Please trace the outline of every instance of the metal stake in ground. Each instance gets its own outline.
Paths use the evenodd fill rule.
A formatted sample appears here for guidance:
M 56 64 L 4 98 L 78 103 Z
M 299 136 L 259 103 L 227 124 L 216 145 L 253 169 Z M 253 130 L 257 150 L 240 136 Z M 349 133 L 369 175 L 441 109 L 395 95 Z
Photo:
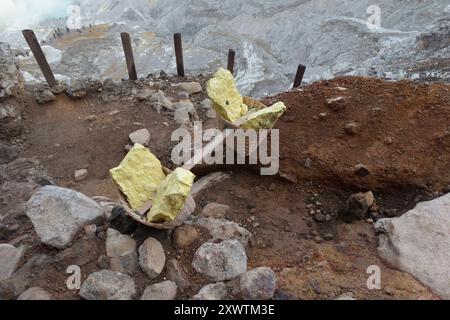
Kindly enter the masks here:
M 296 88 L 300 86 L 306 69 L 306 66 L 299 64 L 298 67 L 296 75 L 294 82 L 293 88 Z
M 57 85 L 57 82 L 50 67 L 46 58 L 41 48 L 33 30 L 28 29 L 26 30 L 22 30 L 22 33 L 32 52 L 45 78 L 50 87 L 53 87 Z
M 234 70 L 235 52 L 234 50 L 230 49 L 228 53 L 228 63 L 227 68 L 233 75 Z
M 177 71 L 178 76 L 183 77 L 185 76 L 184 65 L 183 58 L 182 43 L 181 34 L 179 33 L 175 33 L 174 36 L 174 41 L 175 51 L 176 57 Z
M 125 33 L 121 33 L 121 37 L 124 51 L 125 55 L 126 61 L 129 77 L 130 80 L 137 80 L 137 74 L 135 66 L 134 58 L 131 43 L 130 36 L 129 34 L 124 32 Z

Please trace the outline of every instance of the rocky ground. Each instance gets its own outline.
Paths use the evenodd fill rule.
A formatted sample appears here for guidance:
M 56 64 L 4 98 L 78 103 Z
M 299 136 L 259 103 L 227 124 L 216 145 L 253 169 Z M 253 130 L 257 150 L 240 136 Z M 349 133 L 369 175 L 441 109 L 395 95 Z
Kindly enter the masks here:
M 245 166 L 211 167 L 194 170 L 198 179 L 220 174 L 220 178 L 195 196 L 196 209 L 191 219 L 171 232 L 145 227 L 127 218 L 118 203 L 119 195 L 107 171 L 121 162 L 132 142 L 146 143 L 166 167 L 172 168 L 170 133 L 181 126 L 191 129 L 193 120 L 201 120 L 206 128 L 218 127 L 218 123 L 204 89 L 207 76 L 180 79 L 160 73 L 132 82 L 80 80 L 67 87 L 49 88 L 41 85 L 23 88 L 20 76 L 13 67 L 1 78 L 0 161 L 1 204 L 0 221 L 0 298 L 11 299 L 349 299 L 433 299 L 449 297 L 442 274 L 446 274 L 449 225 L 444 213 L 435 218 L 425 214 L 417 218 L 417 212 L 446 212 L 446 196 L 413 207 L 419 202 L 436 198 L 445 193 L 448 180 L 444 169 L 448 163 L 445 141 L 449 111 L 449 85 L 439 84 L 430 85 L 408 82 L 388 82 L 367 78 L 342 78 L 318 83 L 274 97 L 265 98 L 266 102 L 283 100 L 289 109 L 279 122 L 281 151 L 281 176 L 261 176 L 254 168 Z M 367 268 L 374 265 L 381 268 L 381 289 L 369 290 Z M 73 278 L 74 266 L 81 268 L 80 288 Z M 433 260 L 433 269 L 413 267 Z

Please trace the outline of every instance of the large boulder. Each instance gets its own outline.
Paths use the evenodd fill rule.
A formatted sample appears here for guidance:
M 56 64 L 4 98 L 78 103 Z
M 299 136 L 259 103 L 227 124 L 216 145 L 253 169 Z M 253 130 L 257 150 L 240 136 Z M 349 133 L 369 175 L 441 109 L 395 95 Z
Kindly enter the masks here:
M 379 235 L 379 243 L 378 252 L 381 257 L 391 265 L 412 275 L 444 299 L 450 299 L 450 203 L 450 193 L 439 198 L 426 202 L 418 203 L 415 208 L 409 211 L 400 217 L 382 219 L 378 220 L 374 226 Z
M 45 186 L 33 195 L 27 204 L 27 209 L 26 214 L 30 219 L 38 235 L 43 243 L 56 248 L 62 249 L 68 246 L 79 231 L 86 225 L 100 222 L 103 216 L 103 210 L 95 201 L 80 193 L 69 189 L 53 186 Z
M 110 260 L 111 270 L 116 271 L 123 273 L 131 274 L 136 271 L 138 265 L 138 261 L 137 246 L 136 241 L 129 236 L 121 234 L 120 232 L 110 228 L 107 230 L 106 249 L 106 253 Z
M 109 270 L 100 270 L 102 271 L 95 272 L 89 275 L 87 279 L 83 283 L 80 290 L 80 296 L 87 300 L 131 300 L 136 293 L 136 290 L 134 280 L 128 275 Z
M 220 281 L 232 279 L 247 271 L 247 257 L 243 245 L 237 240 L 226 240 L 220 243 L 206 242 L 195 253 L 192 264 L 195 270 L 207 278 L 213 281 Z

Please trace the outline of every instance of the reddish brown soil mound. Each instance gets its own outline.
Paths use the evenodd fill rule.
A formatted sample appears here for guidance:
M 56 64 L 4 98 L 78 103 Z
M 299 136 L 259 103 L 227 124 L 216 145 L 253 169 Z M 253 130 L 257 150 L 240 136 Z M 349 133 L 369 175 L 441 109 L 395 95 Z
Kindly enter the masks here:
M 266 103 L 282 100 L 288 106 L 288 111 L 279 122 L 277 126 L 280 130 L 280 142 L 281 170 L 290 178 L 295 180 L 306 178 L 324 179 L 360 187 L 369 188 L 397 185 L 425 187 L 439 191 L 450 183 L 450 85 L 441 83 L 426 85 L 406 81 L 390 82 L 372 78 L 342 77 L 327 81 L 321 81 L 297 90 L 266 99 Z M 336 102 L 329 99 L 343 97 Z

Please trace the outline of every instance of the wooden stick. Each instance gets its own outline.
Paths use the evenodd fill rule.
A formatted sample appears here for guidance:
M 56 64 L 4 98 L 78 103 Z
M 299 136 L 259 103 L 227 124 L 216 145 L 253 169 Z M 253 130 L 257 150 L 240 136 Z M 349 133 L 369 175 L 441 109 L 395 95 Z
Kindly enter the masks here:
M 300 86 L 306 69 L 306 66 L 299 64 L 298 67 L 296 75 L 294 82 L 293 88 L 296 88 Z
M 183 56 L 182 43 L 181 34 L 179 33 L 175 33 L 174 36 L 174 44 L 176 57 L 177 71 L 178 76 L 183 77 L 185 76 L 184 65 Z
M 32 52 L 45 78 L 50 87 L 53 87 L 57 85 L 57 82 L 50 67 L 46 58 L 37 39 L 33 30 L 27 29 L 21 31 Z
M 121 37 L 124 51 L 125 55 L 126 61 L 129 77 L 130 80 L 137 80 L 137 73 L 136 71 L 134 58 L 131 43 L 130 36 L 129 34 L 124 32 L 125 33 L 121 33 Z
M 230 49 L 228 53 L 228 63 L 227 68 L 233 75 L 234 69 L 235 55 L 235 51 L 231 49 Z

